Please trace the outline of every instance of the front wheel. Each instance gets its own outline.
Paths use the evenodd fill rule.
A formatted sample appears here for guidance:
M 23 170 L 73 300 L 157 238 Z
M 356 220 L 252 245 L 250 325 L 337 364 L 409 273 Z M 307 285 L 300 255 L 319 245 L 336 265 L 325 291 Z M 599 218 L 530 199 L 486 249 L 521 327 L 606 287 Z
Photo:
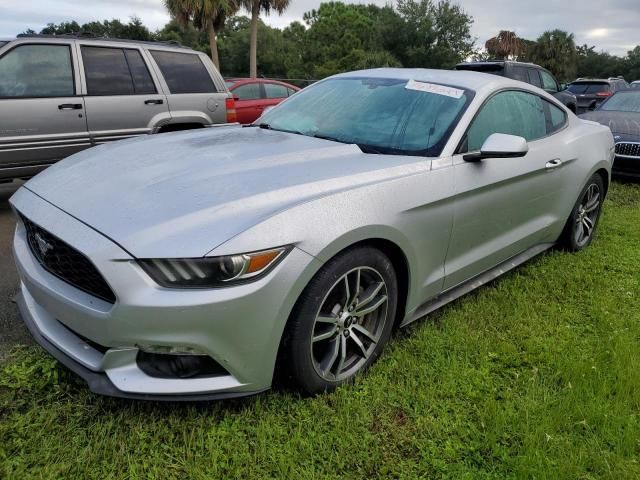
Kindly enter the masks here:
M 583 188 L 567 222 L 565 229 L 560 240 L 564 247 L 571 251 L 576 252 L 582 250 L 591 244 L 598 224 L 604 199 L 604 184 L 602 178 L 599 174 L 594 174 Z
M 344 252 L 333 258 L 316 274 L 299 299 L 290 319 L 283 343 L 285 361 L 295 383 L 306 393 L 313 394 L 332 390 L 342 383 L 352 380 L 357 373 L 363 371 L 378 357 L 391 334 L 396 312 L 398 290 L 395 272 L 391 261 L 379 250 L 369 247 L 358 247 Z

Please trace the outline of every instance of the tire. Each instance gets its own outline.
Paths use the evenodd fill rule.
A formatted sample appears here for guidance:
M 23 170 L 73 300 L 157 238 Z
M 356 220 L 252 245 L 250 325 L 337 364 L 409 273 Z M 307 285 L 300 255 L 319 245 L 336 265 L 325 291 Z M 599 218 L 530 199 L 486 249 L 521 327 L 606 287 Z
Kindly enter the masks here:
M 594 174 L 582 189 L 566 224 L 559 242 L 566 250 L 573 252 L 577 252 L 586 248 L 592 243 L 599 221 L 605 194 L 604 184 L 602 178 L 599 174 Z
M 398 288 L 396 274 L 390 259 L 377 249 L 370 247 L 357 247 L 341 253 L 326 263 L 310 282 L 299 298 L 289 320 L 283 339 L 279 369 L 286 371 L 297 388 L 304 393 L 312 395 L 333 390 L 343 383 L 352 381 L 355 376 L 370 366 L 381 353 L 392 332 L 396 315 Z

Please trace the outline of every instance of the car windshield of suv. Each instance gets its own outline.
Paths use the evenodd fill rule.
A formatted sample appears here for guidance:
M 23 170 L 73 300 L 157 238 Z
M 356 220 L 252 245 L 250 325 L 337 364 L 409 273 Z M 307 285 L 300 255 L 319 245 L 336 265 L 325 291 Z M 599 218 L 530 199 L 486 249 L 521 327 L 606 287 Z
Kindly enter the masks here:
M 629 91 L 625 92 L 620 92 L 612 96 L 609 100 L 602 104 L 599 110 L 608 111 L 629 112 L 640 113 L 640 91 Z
M 356 144 L 367 153 L 431 156 L 438 156 L 462 114 L 474 96 L 472 91 L 454 87 L 403 79 L 341 77 L 322 81 L 301 91 L 290 99 L 260 118 L 260 127 L 332 140 L 349 144 Z
M 577 83 L 573 83 L 568 86 L 568 90 L 574 94 L 595 94 L 608 91 L 609 89 L 609 84 L 602 82 L 597 83 L 591 82 L 581 82 Z

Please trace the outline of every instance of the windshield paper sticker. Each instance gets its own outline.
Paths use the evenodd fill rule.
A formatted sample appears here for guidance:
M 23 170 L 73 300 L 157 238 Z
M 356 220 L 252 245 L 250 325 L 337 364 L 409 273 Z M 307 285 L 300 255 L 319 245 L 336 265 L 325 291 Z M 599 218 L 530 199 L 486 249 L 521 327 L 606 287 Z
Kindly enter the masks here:
M 441 95 L 459 99 L 464 95 L 464 91 L 456 88 L 440 85 L 422 82 L 420 82 L 413 80 L 409 80 L 405 87 L 406 89 Z

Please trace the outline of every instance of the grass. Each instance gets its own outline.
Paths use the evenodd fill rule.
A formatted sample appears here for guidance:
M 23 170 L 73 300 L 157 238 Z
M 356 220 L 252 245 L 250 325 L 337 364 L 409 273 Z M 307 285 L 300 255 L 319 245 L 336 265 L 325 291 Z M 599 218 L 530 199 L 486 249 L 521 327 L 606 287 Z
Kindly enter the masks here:
M 297 479 L 418 478 L 552 478 L 557 479 L 640 478 L 640 185 L 613 184 L 595 243 L 577 256 L 560 252 L 549 253 L 440 311 L 398 335 L 375 366 L 355 383 L 331 394 L 309 399 L 285 392 L 271 392 L 247 400 L 197 405 L 138 403 L 97 397 L 37 347 L 18 347 L 0 369 L 0 478 L 157 479 L 293 478 Z

